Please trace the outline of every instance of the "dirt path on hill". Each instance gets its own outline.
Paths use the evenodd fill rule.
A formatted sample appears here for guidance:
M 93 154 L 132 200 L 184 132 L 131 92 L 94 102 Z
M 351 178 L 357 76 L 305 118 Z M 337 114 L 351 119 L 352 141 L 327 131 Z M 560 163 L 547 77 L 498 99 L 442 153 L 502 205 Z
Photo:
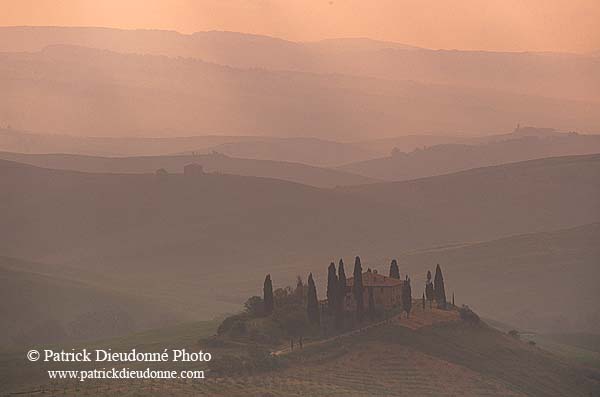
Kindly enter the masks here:
M 376 323 L 370 324 L 364 327 L 353 330 L 342 334 L 336 335 L 332 337 L 321 340 L 316 341 L 303 344 L 303 348 L 315 346 L 331 342 L 342 338 L 359 334 L 369 329 L 383 325 L 388 324 L 395 322 L 399 322 L 397 318 L 398 316 L 393 317 Z M 271 352 L 271 354 L 277 356 L 286 355 L 291 353 L 295 351 L 301 350 L 300 347 L 296 348 L 292 351 L 290 347 L 288 347 L 283 349 Z
M 400 315 L 396 315 L 390 318 L 341 334 L 328 338 L 312 342 L 304 343 L 302 347 L 310 347 L 325 344 L 343 338 L 360 334 L 370 329 L 384 325 L 394 324 L 414 330 L 435 324 L 454 321 L 458 321 L 458 314 L 457 310 L 442 310 L 434 308 L 432 309 L 426 308 L 424 311 L 420 308 L 411 312 L 411 317 L 407 319 Z M 299 346 L 292 351 L 290 347 L 271 352 L 271 355 L 278 356 L 282 356 L 301 350 Z

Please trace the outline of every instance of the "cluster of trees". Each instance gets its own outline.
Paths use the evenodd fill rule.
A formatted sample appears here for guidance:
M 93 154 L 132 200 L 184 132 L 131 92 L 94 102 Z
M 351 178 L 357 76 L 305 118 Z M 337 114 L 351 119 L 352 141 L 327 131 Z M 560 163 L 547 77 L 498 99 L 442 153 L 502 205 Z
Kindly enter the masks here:
M 320 313 L 316 287 L 312 273 L 310 273 L 308 279 L 306 294 L 302 279 L 298 278 L 296 289 L 293 294 L 295 298 L 296 303 L 306 301 L 306 313 L 308 321 L 312 324 L 318 325 L 320 322 Z M 264 315 L 269 316 L 275 311 L 275 300 L 273 290 L 272 282 L 270 274 L 266 275 L 263 288 L 263 301 Z
M 221 324 L 217 331 L 217 335 L 226 335 L 231 337 L 248 339 L 261 343 L 277 343 L 283 338 L 296 338 L 318 331 L 312 326 L 312 322 L 318 321 L 313 314 L 318 315 L 318 303 L 316 295 L 316 289 L 311 275 L 309 279 L 309 286 L 305 285 L 299 277 L 295 290 L 290 287 L 274 289 L 270 275 L 267 275 L 264 280 L 263 291 L 263 296 L 252 296 L 244 304 L 245 308 L 244 312 L 227 317 Z
M 432 276 L 431 271 L 427 270 L 427 277 L 426 281 L 424 297 L 428 300 L 431 308 L 433 300 L 437 301 L 438 308 L 442 308 L 445 309 L 447 304 L 446 297 L 443 274 L 441 268 L 439 264 L 437 264 L 435 272 L 435 276 L 432 283 Z M 452 304 L 454 305 L 454 295 Z M 424 306 L 424 300 L 423 303 Z

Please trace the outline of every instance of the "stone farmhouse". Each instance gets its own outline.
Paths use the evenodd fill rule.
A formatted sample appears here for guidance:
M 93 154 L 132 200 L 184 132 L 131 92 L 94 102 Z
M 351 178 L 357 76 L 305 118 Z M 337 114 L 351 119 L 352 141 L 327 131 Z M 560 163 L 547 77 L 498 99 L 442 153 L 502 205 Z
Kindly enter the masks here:
M 362 273 L 363 289 L 363 301 L 366 308 L 368 306 L 370 289 L 372 289 L 375 306 L 382 307 L 388 309 L 402 304 L 402 291 L 405 281 L 399 279 L 393 278 L 379 274 L 376 270 L 369 270 Z M 350 311 L 356 310 L 356 305 L 354 295 L 352 288 L 354 283 L 354 278 L 351 277 L 346 279 L 346 289 L 344 302 L 345 310 Z

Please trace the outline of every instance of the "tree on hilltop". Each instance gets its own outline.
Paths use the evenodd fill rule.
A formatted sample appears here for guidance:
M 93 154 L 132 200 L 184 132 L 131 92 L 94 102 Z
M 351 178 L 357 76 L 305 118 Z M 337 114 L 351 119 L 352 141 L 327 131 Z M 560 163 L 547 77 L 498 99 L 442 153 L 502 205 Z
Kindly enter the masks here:
M 357 318 L 360 322 L 362 319 L 364 309 L 363 294 L 364 286 L 363 288 L 362 271 L 362 267 L 360 257 L 356 255 L 353 277 L 353 292 L 355 300 L 356 306 L 356 310 Z
M 327 291 L 326 290 L 328 305 L 328 310 L 330 314 L 334 314 L 336 312 L 338 297 L 338 279 L 334 262 L 331 262 L 328 268 L 328 272 Z
M 316 287 L 313 278 L 312 273 L 310 273 L 308 279 L 307 309 L 307 314 L 310 324 L 320 324 L 320 318 L 319 305 L 317 295 Z
M 259 317 L 264 315 L 264 302 L 262 298 L 258 296 L 252 296 L 244 303 L 245 311 L 251 316 L 255 317 Z
M 266 315 L 270 315 L 273 311 L 274 302 L 273 297 L 273 290 L 271 278 L 270 274 L 267 274 L 265 278 L 263 290 L 264 311 Z
M 434 285 L 433 287 L 432 279 L 432 275 L 430 271 L 428 269 L 427 274 L 427 278 L 425 288 L 425 296 L 431 308 L 432 304 L 432 302 L 435 298 Z
M 391 262 L 390 266 L 389 275 L 390 278 L 400 279 L 400 274 L 398 265 L 396 259 L 393 259 Z
M 338 274 L 337 297 L 336 316 L 335 320 L 336 326 L 339 329 L 343 328 L 344 319 L 345 303 L 345 298 L 347 285 L 345 272 L 343 260 L 340 259 L 338 267 Z
M 435 273 L 434 284 L 434 290 L 435 298 L 439 306 L 437 307 L 446 308 L 446 298 L 444 282 L 442 271 L 439 264 L 437 264 Z
M 407 275 L 402 290 L 402 303 L 404 311 L 406 311 L 407 315 L 407 318 L 409 318 L 412 307 L 412 294 L 410 282 L 410 280 Z

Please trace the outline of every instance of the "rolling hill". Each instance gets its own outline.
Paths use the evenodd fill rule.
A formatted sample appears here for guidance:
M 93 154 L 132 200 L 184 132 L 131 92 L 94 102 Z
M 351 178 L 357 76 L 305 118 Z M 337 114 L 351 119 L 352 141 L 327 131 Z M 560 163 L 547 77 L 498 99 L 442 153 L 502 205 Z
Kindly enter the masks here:
M 9 160 L 47 168 L 69 170 L 96 173 L 153 173 L 161 167 L 170 173 L 182 173 L 185 165 L 193 163 L 201 164 L 206 172 L 212 172 L 251 176 L 276 178 L 318 187 L 331 187 L 348 185 L 374 183 L 376 179 L 355 175 L 342 171 L 282 161 L 257 160 L 236 158 L 216 153 L 203 155 L 199 154 L 191 155 L 128 157 L 110 158 L 63 154 L 28 154 L 0 152 L 0 159 Z
M 538 225 L 537 231 L 559 229 L 568 224 L 577 225 L 589 223 L 598 218 L 598 194 L 596 190 L 597 168 L 600 159 L 600 155 L 585 155 L 548 158 L 473 169 L 450 174 L 401 182 L 382 183 L 337 189 L 346 193 L 354 194 L 381 207 L 390 206 L 398 211 L 408 211 L 414 216 L 420 215 L 432 221 L 432 233 L 441 232 L 451 236 L 465 227 L 480 231 L 476 236 L 461 239 L 462 242 L 474 239 L 479 241 L 497 238 L 499 233 L 506 235 L 519 234 L 517 223 L 523 221 L 523 225 L 533 226 L 532 221 Z M 585 216 L 567 215 L 574 207 L 580 205 L 591 210 Z M 486 232 L 493 229 L 495 236 Z
M 478 87 L 449 85 L 348 75 L 233 68 L 189 58 L 170 58 L 162 56 L 124 54 L 103 50 L 61 45 L 56 45 L 31 53 L 0 53 L 0 81 L 4 93 L 0 100 L 3 125 L 11 125 L 14 129 L 91 136 L 121 136 L 262 135 L 284 137 L 317 137 L 336 140 L 348 140 L 400 135 L 426 131 L 432 134 L 447 134 L 449 130 L 469 133 L 492 133 L 509 130 L 516 121 L 533 125 L 551 125 L 561 130 L 600 131 L 600 120 L 595 102 L 524 95 Z
M 335 395 L 368 395 L 429 396 L 450 395 L 491 396 L 523 395 L 536 396 L 586 395 L 597 391 L 598 385 L 595 372 L 581 367 L 489 328 L 483 324 L 476 326 L 463 323 L 449 323 L 411 331 L 401 326 L 388 326 L 375 329 L 354 340 L 350 339 L 311 354 L 304 354 L 301 367 L 294 367 L 280 374 L 284 380 L 286 375 L 298 382 L 298 387 L 313 388 L 312 395 L 323 389 Z
M 292 283 L 296 275 L 312 271 L 322 292 L 324 288 L 323 268 L 331 259 L 361 255 L 364 265 L 386 271 L 390 258 L 424 249 L 502 238 L 517 234 L 538 233 L 600 221 L 599 197 L 600 155 L 544 159 L 485 168 L 406 182 L 382 183 L 332 189 L 321 189 L 274 179 L 213 174 L 194 177 L 174 173 L 165 177 L 151 174 L 95 174 L 42 168 L 0 160 L 0 180 L 10 188 L 0 190 L 1 255 L 37 262 L 60 264 L 77 270 L 77 279 L 90 285 L 133 294 L 204 318 L 230 310 L 258 291 L 265 273 L 271 273 L 277 285 Z M 516 287 L 527 288 L 520 276 L 531 276 L 530 264 L 537 272 L 546 260 L 550 269 L 560 269 L 572 251 L 573 280 L 559 284 L 560 274 L 553 272 L 543 296 L 530 297 L 532 308 L 539 310 L 544 300 L 554 298 L 557 284 L 576 291 L 564 304 L 581 304 L 595 298 L 586 281 L 578 282 L 592 271 L 589 261 L 597 255 L 591 244 L 552 243 L 561 256 L 549 257 L 542 255 L 533 263 L 527 258 L 536 250 L 535 238 L 545 239 L 544 235 L 534 238 L 530 250 L 520 239 L 490 243 L 488 253 L 478 245 L 463 251 L 424 251 L 408 257 L 415 280 L 437 261 L 448 269 L 449 291 L 455 288 L 460 302 L 475 293 L 476 284 L 460 281 L 480 277 L 473 271 L 502 246 L 517 248 L 508 261 L 517 268 L 515 275 L 501 276 L 489 298 L 480 302 L 485 313 L 518 320 L 528 311 L 502 303 L 495 310 L 494 303 Z M 559 305 L 537 318 L 530 316 L 533 326 L 545 326 L 564 314 L 565 305 Z M 577 329 L 597 326 L 583 307 L 568 321 Z M 594 241 L 597 229 L 592 229 L 582 242 Z M 498 259 L 490 259 L 485 268 L 491 272 Z
M 334 189 L 320 189 L 273 179 L 211 174 L 195 177 L 174 174 L 164 178 L 148 174 L 96 174 L 44 169 L 2 160 L 0 172 L 10 189 L 2 190 L 4 226 L 14 231 L 1 243 L 1 251 L 10 256 L 36 260 L 50 255 L 61 259 L 94 256 L 100 252 L 85 251 L 86 243 L 100 250 L 99 243 L 107 244 L 105 253 L 135 251 L 147 244 L 157 254 L 163 249 L 169 251 L 168 240 L 193 252 L 209 241 L 218 240 L 225 246 L 236 240 L 236 248 L 248 248 L 257 243 L 289 248 L 293 253 L 302 248 L 291 249 L 297 240 L 327 248 L 345 242 L 344 246 L 351 247 L 358 241 L 364 241 L 352 251 L 385 246 L 392 241 L 401 241 L 394 250 L 476 240 L 488 240 L 513 234 L 553 230 L 592 222 L 599 218 L 597 178 L 599 174 L 600 159 L 598 155 L 552 158 L 477 169 L 446 175 L 404 182 L 379 183 Z M 56 223 L 61 224 L 61 233 L 54 233 Z M 162 240 L 162 249 L 151 244 Z M 366 231 L 370 231 L 369 241 L 364 240 Z M 127 235 L 128 244 L 119 241 Z M 228 230 L 234 223 L 238 230 Z M 308 232 L 314 239 L 305 240 Z
M 107 382 L 61 381 L 59 390 L 40 376 L 44 369 L 58 369 L 66 366 L 54 363 L 41 363 L 36 366 L 16 364 L 5 368 L 11 375 L 3 386 L 7 390 L 24 393 L 42 389 L 68 396 L 92 393 L 98 396 L 106 396 L 124 392 L 154 396 L 174 395 L 251 396 L 277 395 L 286 396 L 320 395 L 347 396 L 383 395 L 388 396 L 438 396 L 445 395 L 482 396 L 594 396 L 599 390 L 598 372 L 492 329 L 482 323 L 475 325 L 459 321 L 412 330 L 396 324 L 375 328 L 356 336 L 340 339 L 317 348 L 308 347 L 282 361 L 280 367 L 273 370 L 221 376 L 208 371 L 204 380 L 191 382 L 158 380 Z M 207 349 L 197 337 L 210 334 L 210 324 L 198 323 L 132 335 L 125 338 L 107 340 L 91 345 L 125 351 L 134 347 L 140 351 L 156 351 L 157 347 L 173 346 L 193 351 Z M 174 368 L 207 370 L 204 363 L 181 363 Z M 228 349 L 212 347 L 213 361 L 223 360 Z M 14 355 L 0 354 L 0 365 L 15 359 Z M 248 346 L 235 344 L 235 352 L 241 355 Z M 160 368 L 160 364 L 150 363 L 151 368 Z
M 571 133 L 560 133 L 551 129 L 538 129 L 529 127 L 517 129 L 511 134 L 494 135 L 483 137 L 463 138 L 461 143 L 436 144 L 408 152 L 397 150 L 385 157 L 355 162 L 338 167 L 338 169 L 366 176 L 387 180 L 407 180 L 481 167 L 548 157 L 600 153 L 600 136 Z M 520 131 L 532 131 L 530 135 Z
M 208 135 L 162 138 L 140 137 L 93 137 L 48 133 L 37 133 L 19 130 L 2 125 L 0 129 L 0 147 L 2 151 L 34 154 L 57 153 L 64 153 L 97 156 L 147 156 L 171 154 L 193 150 L 203 152 L 207 152 L 213 147 L 221 144 L 246 140 L 256 140 L 260 137 L 244 136 L 218 136 Z M 259 138 L 265 140 L 264 136 Z
M 350 162 L 375 158 L 388 154 L 394 146 L 388 144 L 374 145 L 372 150 L 368 144 L 343 143 L 315 138 L 281 138 L 262 136 L 221 136 L 213 135 L 161 138 L 135 137 L 93 137 L 26 132 L 0 127 L 0 151 L 33 154 L 62 153 L 92 156 L 117 157 L 174 155 L 179 154 L 209 154 L 215 151 L 233 157 L 302 163 L 317 166 L 339 166 Z
M 467 303 L 482 315 L 511 324 L 519 329 L 550 333 L 569 332 L 581 332 L 600 333 L 600 311 L 595 303 L 600 299 L 600 293 L 594 284 L 600 275 L 596 264 L 600 256 L 600 224 L 596 223 L 569 229 L 514 236 L 486 242 L 405 252 L 399 257 L 401 272 L 409 274 L 416 285 L 421 286 L 425 283 L 425 266 L 433 271 L 436 263 L 443 263 L 446 280 L 453 286 L 448 294 L 456 293 L 457 303 Z
M 289 161 L 325 167 L 339 166 L 350 162 L 376 158 L 382 155 L 381 151 L 371 149 L 359 144 L 351 143 L 330 141 L 312 138 L 258 138 L 251 140 L 223 143 L 210 148 L 213 151 L 235 157 L 281 161 Z M 383 153 L 390 152 L 386 149 Z

